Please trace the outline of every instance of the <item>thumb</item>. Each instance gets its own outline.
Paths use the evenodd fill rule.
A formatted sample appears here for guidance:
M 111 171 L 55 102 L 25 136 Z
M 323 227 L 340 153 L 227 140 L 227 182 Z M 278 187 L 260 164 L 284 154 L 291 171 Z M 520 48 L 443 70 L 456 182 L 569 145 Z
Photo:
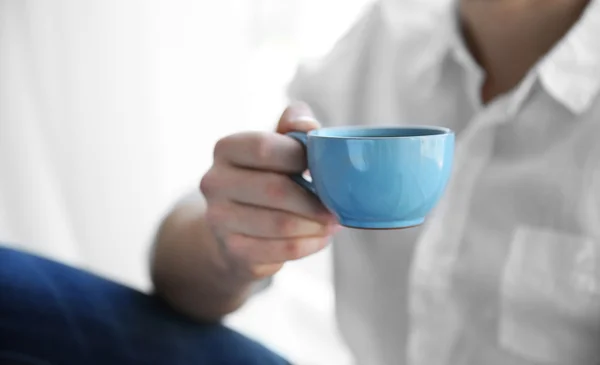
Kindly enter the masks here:
M 293 131 L 299 131 L 306 132 L 320 127 L 319 123 L 315 118 L 313 113 L 308 105 L 303 102 L 296 102 L 285 109 L 277 125 L 276 132 L 283 134 Z

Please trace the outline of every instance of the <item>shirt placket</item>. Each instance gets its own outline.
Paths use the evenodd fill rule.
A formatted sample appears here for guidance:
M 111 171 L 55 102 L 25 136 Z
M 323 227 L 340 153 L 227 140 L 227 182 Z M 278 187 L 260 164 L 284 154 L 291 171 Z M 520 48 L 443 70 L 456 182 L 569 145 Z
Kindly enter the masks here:
M 531 88 L 532 82 L 527 82 L 514 93 L 509 96 L 501 98 L 481 110 L 458 137 L 453 177 L 443 198 L 430 220 L 417 246 L 411 280 L 411 313 L 414 321 L 408 351 L 411 364 L 416 365 L 446 364 L 453 358 L 456 345 L 460 337 L 463 324 L 463 315 L 457 303 L 453 300 L 454 292 L 452 279 L 455 266 L 460 264 L 459 252 L 469 217 L 469 207 L 474 189 L 480 175 L 488 164 L 492 163 L 496 126 L 511 120 Z M 474 77 L 471 85 L 475 86 L 477 81 Z
M 412 271 L 410 301 L 411 315 L 414 321 L 408 349 L 410 364 L 417 365 L 426 365 L 445 364 L 450 357 L 461 327 L 460 313 L 452 301 L 452 272 L 458 258 L 458 252 L 466 223 L 468 219 L 468 207 L 473 189 L 479 175 L 489 160 L 493 147 L 493 130 L 490 118 L 494 117 L 494 111 L 477 115 L 458 139 L 453 177 L 442 200 L 430 219 L 417 245 Z
M 479 177 L 487 165 L 492 163 L 496 126 L 513 120 L 516 114 L 530 94 L 536 79 L 536 74 L 533 70 L 512 93 L 500 97 L 488 105 L 483 107 L 480 92 L 484 79 L 484 74 L 461 43 L 455 45 L 453 55 L 455 60 L 465 72 L 463 80 L 468 99 L 476 113 L 462 133 L 458 135 L 453 175 L 444 197 L 431 217 L 417 245 L 412 268 L 410 302 L 412 326 L 408 347 L 409 365 L 447 365 L 453 359 L 457 342 L 460 338 L 463 324 L 463 315 L 457 303 L 453 300 L 454 292 L 452 279 L 455 266 L 460 263 L 459 252 L 469 217 L 469 207 L 474 189 Z

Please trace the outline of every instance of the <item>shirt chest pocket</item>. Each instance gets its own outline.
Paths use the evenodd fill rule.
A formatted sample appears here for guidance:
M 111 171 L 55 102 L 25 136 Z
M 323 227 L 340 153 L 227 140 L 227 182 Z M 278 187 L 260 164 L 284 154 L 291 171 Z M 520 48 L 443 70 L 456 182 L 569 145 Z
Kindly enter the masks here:
M 501 280 L 501 310 L 498 339 L 502 348 L 531 361 L 544 364 L 598 364 L 600 360 L 600 242 L 590 237 L 521 225 L 515 232 Z

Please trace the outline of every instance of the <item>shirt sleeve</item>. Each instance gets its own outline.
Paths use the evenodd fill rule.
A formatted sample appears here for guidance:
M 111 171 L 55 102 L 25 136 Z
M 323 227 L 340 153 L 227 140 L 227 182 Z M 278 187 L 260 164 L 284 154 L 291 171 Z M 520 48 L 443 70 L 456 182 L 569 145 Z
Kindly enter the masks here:
M 380 4 L 376 2 L 369 6 L 359 19 L 324 58 L 303 64 L 299 67 L 287 90 L 289 101 L 304 101 L 310 105 L 317 118 L 323 126 L 329 126 L 354 124 L 351 118 L 354 102 L 360 99 L 361 84 L 368 75 L 369 58 L 372 56 L 370 51 L 382 25 L 381 18 Z

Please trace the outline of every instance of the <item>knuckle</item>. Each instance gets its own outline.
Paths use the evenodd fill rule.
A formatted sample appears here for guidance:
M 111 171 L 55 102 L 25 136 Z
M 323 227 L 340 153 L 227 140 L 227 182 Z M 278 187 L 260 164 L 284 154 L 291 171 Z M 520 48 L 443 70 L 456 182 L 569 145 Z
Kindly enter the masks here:
M 256 140 L 254 146 L 254 150 L 255 158 L 260 162 L 269 161 L 273 154 L 274 145 L 271 139 L 268 134 L 260 134 L 256 136 Z
M 215 143 L 214 150 L 214 157 L 217 158 L 225 153 L 230 147 L 232 142 L 233 136 L 227 136 L 220 139 Z
M 203 176 L 200 182 L 200 190 L 202 194 L 206 197 L 214 194 L 218 188 L 219 184 L 217 175 L 213 169 L 211 169 Z
M 288 240 L 284 243 L 285 247 L 284 248 L 286 256 L 289 260 L 296 260 L 304 257 L 306 254 L 305 246 L 303 240 L 297 239 Z
M 288 184 L 287 177 L 278 174 L 272 173 L 265 179 L 264 187 L 266 196 L 271 199 L 276 201 L 284 199 L 288 193 Z
M 290 215 L 281 213 L 277 215 L 275 219 L 276 229 L 282 236 L 288 236 L 294 234 L 298 225 L 297 219 Z

